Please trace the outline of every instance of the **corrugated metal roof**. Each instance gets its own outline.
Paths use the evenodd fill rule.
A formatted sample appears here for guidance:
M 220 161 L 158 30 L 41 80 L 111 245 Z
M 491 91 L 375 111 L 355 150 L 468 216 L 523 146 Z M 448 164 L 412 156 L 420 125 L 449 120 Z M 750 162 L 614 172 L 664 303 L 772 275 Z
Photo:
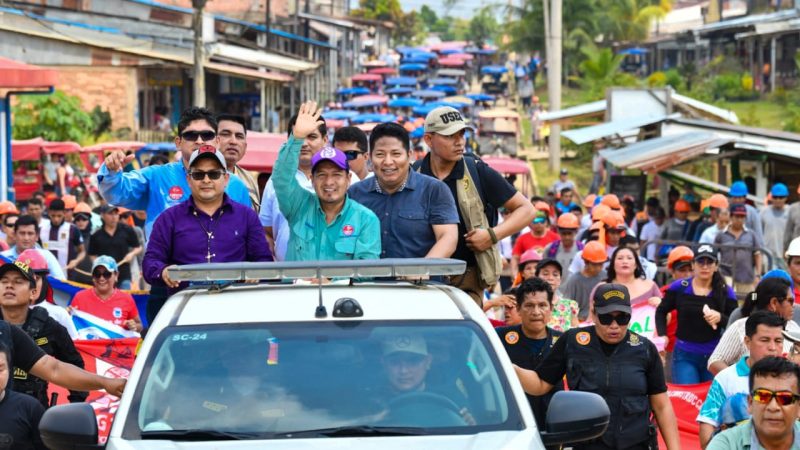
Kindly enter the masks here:
M 230 60 L 237 63 L 244 63 L 261 66 L 271 67 L 291 72 L 302 72 L 316 69 L 319 65 L 317 64 L 275 54 L 268 53 L 261 50 L 257 50 L 221 43 L 217 43 L 212 45 L 209 51 L 209 56 Z
M 731 123 L 738 124 L 739 120 L 735 112 L 714 106 L 710 104 L 702 102 L 687 96 L 681 95 L 673 91 L 671 94 L 671 98 L 673 101 L 716 117 Z
M 737 134 L 742 140 L 746 140 L 748 135 L 780 140 L 787 141 L 794 143 L 800 143 L 800 134 L 762 128 L 728 124 L 705 120 L 684 118 L 677 118 L 675 119 L 668 119 L 668 122 L 685 125 L 702 129 L 723 131 Z
M 752 26 L 758 23 L 763 23 L 782 20 L 797 17 L 799 13 L 793 9 L 789 9 L 771 13 L 748 15 L 732 19 L 706 24 L 692 31 L 696 34 L 704 34 L 727 29 L 740 28 Z
M 543 112 L 540 116 L 540 120 L 545 121 L 553 121 L 582 116 L 590 114 L 600 113 L 605 111 L 607 106 L 605 100 L 601 100 L 594 102 L 588 103 L 568 108 L 553 112 Z
M 634 117 L 577 129 L 569 130 L 561 133 L 561 136 L 569 139 L 576 144 L 583 144 L 606 137 L 615 135 L 623 132 L 640 128 L 649 125 L 661 122 L 671 117 L 674 118 L 680 117 L 677 113 L 672 115 L 655 115 L 640 117 Z
M 605 149 L 600 151 L 601 156 L 615 166 L 624 169 L 637 169 L 646 172 L 657 172 L 680 164 L 701 155 L 710 149 L 716 148 L 731 141 L 719 138 L 714 133 L 698 131 L 676 135 L 656 138 L 635 143 L 620 149 Z

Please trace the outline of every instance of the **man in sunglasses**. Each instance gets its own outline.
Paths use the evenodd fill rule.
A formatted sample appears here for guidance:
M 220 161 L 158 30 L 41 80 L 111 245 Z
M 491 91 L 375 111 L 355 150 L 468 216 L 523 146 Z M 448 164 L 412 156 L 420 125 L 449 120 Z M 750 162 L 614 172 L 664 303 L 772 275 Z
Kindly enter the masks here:
M 458 227 L 459 219 L 454 200 L 446 185 L 435 178 L 410 170 L 410 141 L 408 133 L 401 125 L 394 123 L 384 123 L 375 127 L 370 136 L 370 154 L 375 172 L 373 179 L 357 183 L 349 188 L 348 193 L 355 200 L 371 209 L 381 221 L 382 258 L 449 258 L 455 250 L 458 240 Z
M 155 286 L 165 286 L 174 291 L 180 284 L 169 277 L 167 268 L 176 265 L 219 262 L 272 261 L 272 257 L 257 215 L 249 205 L 232 201 L 225 191 L 226 186 L 233 178 L 226 169 L 226 161 L 222 153 L 212 146 L 202 146 L 190 157 L 187 178 L 191 191 L 189 199 L 165 211 L 154 224 L 143 262 L 143 274 L 147 282 Z
M 207 108 L 191 107 L 183 112 L 177 125 L 178 133 L 174 140 L 177 149 L 182 157 L 181 161 L 158 166 L 151 166 L 138 170 L 123 173 L 122 169 L 134 159 L 135 155 L 127 155 L 121 151 L 114 151 L 107 156 L 97 174 L 98 182 L 101 195 L 108 203 L 134 210 L 145 210 L 147 214 L 145 225 L 145 234 L 149 237 L 156 218 L 166 209 L 188 199 L 190 194 L 186 176 L 189 158 L 193 152 L 203 145 L 211 145 L 217 148 L 221 145 L 217 134 L 217 120 Z M 248 189 L 239 178 L 235 177 L 228 183 L 227 192 L 232 200 L 248 206 L 251 205 Z
M 593 297 L 592 318 L 594 326 L 570 329 L 557 341 L 548 355 L 535 371 L 514 367 L 526 393 L 533 395 L 545 395 L 566 376 L 568 389 L 597 393 L 605 399 L 611 412 L 611 422 L 602 437 L 589 442 L 572 445 L 575 450 L 604 450 L 609 449 L 646 450 L 653 447 L 657 434 L 651 423 L 651 412 L 654 416 L 668 449 L 676 449 L 680 446 L 676 419 L 668 396 L 662 364 L 656 346 L 644 337 L 627 329 L 632 315 L 629 291 L 623 284 L 608 283 L 598 286 Z
M 800 366 L 788 360 L 778 357 L 766 357 L 750 367 L 748 405 L 753 417 L 745 423 L 717 434 L 705 449 L 710 450 L 720 450 L 741 449 L 754 450 L 758 449 L 787 450 L 800 448 L 800 423 L 797 418 L 800 411 Z
M 130 293 L 119 290 L 115 287 L 119 274 L 119 268 L 114 258 L 103 254 L 94 261 L 92 271 L 93 287 L 85 289 L 76 293 L 70 304 L 70 309 L 83 311 L 132 331 L 142 332 L 143 326 L 134 300 Z
M 746 320 L 744 343 L 748 350 L 748 355 L 743 356 L 736 365 L 724 369 L 715 376 L 699 414 L 696 419 L 699 424 L 699 435 L 701 446 L 705 449 L 716 431 L 732 428 L 751 417 L 747 400 L 749 393 L 749 376 L 752 366 L 764 358 L 771 356 L 781 356 L 783 349 L 785 319 L 774 313 L 762 310 L 753 312 Z
M 332 146 L 344 152 L 347 158 L 351 173 L 351 185 L 357 182 L 373 176 L 368 164 L 368 142 L 367 137 L 363 130 L 352 126 L 339 128 L 336 130 L 333 137 Z

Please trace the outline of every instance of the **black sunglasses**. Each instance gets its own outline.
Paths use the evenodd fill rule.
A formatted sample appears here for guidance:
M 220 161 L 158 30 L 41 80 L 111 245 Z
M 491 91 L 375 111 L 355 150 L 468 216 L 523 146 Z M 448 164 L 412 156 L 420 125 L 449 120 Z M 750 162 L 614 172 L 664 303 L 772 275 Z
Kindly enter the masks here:
M 210 180 L 218 180 L 223 176 L 225 172 L 221 170 L 213 170 L 211 171 L 193 171 L 189 173 L 192 179 L 196 181 L 200 181 L 204 179 L 207 174 Z
M 103 272 L 94 272 L 92 273 L 92 277 L 97 279 L 101 278 L 110 279 L 112 275 L 112 273 L 107 271 Z
M 88 221 L 89 219 L 89 217 L 82 215 L 76 215 L 73 220 L 76 221 Z
M 361 153 L 360 151 L 345 151 L 346 159 L 349 161 L 356 160 Z
M 616 321 L 618 325 L 623 326 L 628 325 L 631 319 L 631 315 L 623 313 L 615 316 L 610 313 L 606 314 L 598 314 L 598 320 L 601 325 L 608 326 L 612 324 L 612 322 Z
M 203 141 L 211 141 L 216 137 L 216 133 L 214 131 L 206 130 L 204 131 L 184 131 L 181 135 L 182 139 L 189 141 L 196 141 L 199 136 Z

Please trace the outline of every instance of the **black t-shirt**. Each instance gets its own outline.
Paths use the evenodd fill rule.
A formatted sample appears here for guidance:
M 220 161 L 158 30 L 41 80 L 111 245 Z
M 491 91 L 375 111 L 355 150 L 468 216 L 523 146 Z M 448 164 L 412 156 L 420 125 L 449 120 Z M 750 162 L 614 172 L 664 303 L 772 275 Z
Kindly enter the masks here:
M 38 428 L 40 419 L 46 409 L 32 397 L 6 389 L 4 398 L 0 403 L 0 450 L 47 450 L 41 440 Z
M 18 367 L 28 372 L 45 354 L 27 334 L 21 329 L 14 325 L 10 325 L 12 342 L 12 353 L 13 357 L 12 366 Z
M 132 228 L 127 225 L 120 223 L 112 236 L 102 227 L 92 234 L 89 246 L 89 255 L 94 256 L 109 255 L 117 261 L 122 260 L 132 248 L 139 247 L 139 242 L 135 232 Z M 131 273 L 130 264 L 128 263 L 119 266 L 119 281 L 131 280 Z
M 476 160 L 477 173 L 480 179 L 480 194 L 483 201 L 488 203 L 496 209 L 501 207 L 517 193 L 516 189 L 500 174 L 486 164 Z M 458 207 L 459 221 L 458 227 L 459 231 L 457 248 L 451 257 L 457 259 L 465 261 L 469 267 L 477 264 L 474 253 L 467 246 L 464 236 L 467 232 L 461 212 Z M 456 184 L 464 175 L 464 165 L 460 160 L 454 167 L 450 174 L 442 180 L 447 185 L 458 205 Z M 419 166 L 421 173 L 435 177 L 430 167 L 430 154 L 427 154 Z M 488 219 L 495 220 L 493 217 Z
M 568 356 L 567 353 L 567 341 L 569 336 L 574 339 L 574 335 L 571 334 L 558 340 L 542 363 L 538 367 L 536 371 L 540 378 L 547 383 L 554 385 L 559 385 L 566 373 Z M 667 391 L 663 368 L 658 352 L 654 344 L 646 338 L 640 336 L 640 340 L 650 347 L 648 352 L 649 356 L 649 360 L 647 366 L 647 389 L 648 395 L 653 395 L 663 393 Z M 606 356 L 610 356 L 614 351 L 618 345 L 628 345 L 628 335 L 618 344 L 608 344 L 600 340 L 601 345 Z

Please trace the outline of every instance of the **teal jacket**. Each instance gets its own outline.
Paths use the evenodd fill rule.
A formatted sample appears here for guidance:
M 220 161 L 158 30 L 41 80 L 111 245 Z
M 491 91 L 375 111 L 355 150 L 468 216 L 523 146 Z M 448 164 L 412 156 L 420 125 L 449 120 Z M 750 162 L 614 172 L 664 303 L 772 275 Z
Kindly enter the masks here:
M 316 194 L 303 189 L 298 183 L 295 177 L 303 141 L 292 137 L 282 146 L 273 170 L 272 178 L 280 210 L 287 220 L 291 231 L 286 254 L 286 261 L 370 259 L 378 259 L 381 252 L 380 222 L 371 210 L 346 196 L 343 209 L 331 224 L 327 223 Z
M 714 437 L 706 448 L 706 450 L 759 450 L 763 448 L 760 444 L 753 429 L 751 419 L 744 423 L 721 432 Z M 800 424 L 796 420 L 793 427 L 794 433 L 794 442 L 790 450 L 800 450 Z

